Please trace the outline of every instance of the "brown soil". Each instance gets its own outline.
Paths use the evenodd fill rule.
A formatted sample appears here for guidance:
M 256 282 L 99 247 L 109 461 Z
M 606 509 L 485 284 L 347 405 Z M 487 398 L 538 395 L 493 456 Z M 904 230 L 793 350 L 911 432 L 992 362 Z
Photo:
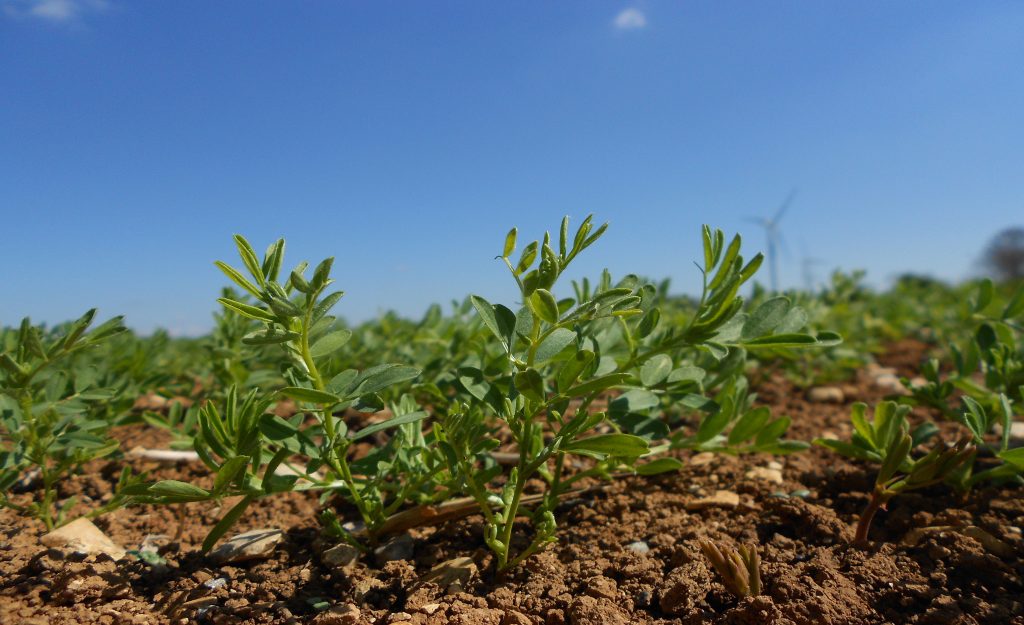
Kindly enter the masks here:
M 0 510 L 0 624 L 140 623 L 234 623 L 338 625 L 372 623 L 558 624 L 695 623 L 751 624 L 982 623 L 1024 625 L 1024 544 L 1020 529 L 1024 500 L 1014 488 L 978 490 L 962 501 L 942 488 L 896 498 L 876 518 L 869 545 L 851 547 L 852 528 L 874 477 L 872 469 L 816 448 L 790 457 L 702 457 L 676 474 L 620 480 L 595 493 L 563 504 L 559 511 L 560 541 L 503 580 L 493 576 L 477 516 L 413 531 L 414 558 L 374 566 L 371 558 L 344 574 L 321 564 L 315 496 L 295 494 L 267 498 L 250 507 L 234 531 L 271 527 L 285 529 L 285 538 L 268 560 L 219 566 L 198 554 L 199 543 L 223 510 L 214 505 L 189 504 L 181 527 L 175 510 L 153 507 L 117 511 L 97 521 L 97 525 L 125 549 L 137 548 L 146 536 L 181 532 L 180 540 L 158 539 L 166 567 L 153 567 L 138 561 L 113 562 L 107 557 L 67 558 L 40 546 L 41 525 Z M 758 388 L 760 401 L 793 418 L 792 437 L 808 440 L 827 431 L 847 437 L 849 401 L 878 401 L 883 394 L 861 379 L 846 385 L 847 404 L 811 404 L 787 381 L 777 376 Z M 757 543 L 762 557 L 763 596 L 738 601 L 727 592 L 696 546 L 702 536 L 728 544 Z M 83 507 L 108 495 L 120 466 L 99 462 L 64 486 L 63 496 L 78 495 Z M 457 589 L 420 580 L 435 564 L 470 555 L 479 571 Z M 211 479 L 201 465 L 168 468 L 133 460 L 133 468 L 157 476 L 208 484 Z M 880 360 L 909 374 L 928 346 L 903 344 Z M 910 547 L 907 532 L 925 526 L 978 527 L 998 542 L 993 547 L 955 529 L 930 532 Z M 740 494 L 737 508 L 712 507 L 688 511 L 686 505 L 719 489 Z M 158 431 L 129 428 L 119 434 L 126 446 L 162 447 L 167 442 Z M 746 476 L 748 470 L 774 462 L 782 463 L 782 485 Z

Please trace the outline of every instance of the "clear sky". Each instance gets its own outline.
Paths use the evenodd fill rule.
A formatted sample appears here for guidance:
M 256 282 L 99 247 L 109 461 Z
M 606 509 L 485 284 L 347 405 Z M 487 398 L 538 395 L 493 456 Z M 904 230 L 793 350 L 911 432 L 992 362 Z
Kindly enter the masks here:
M 701 223 L 743 233 L 750 252 L 764 248 L 764 235 L 745 217 L 770 215 L 793 187 L 800 191 L 781 224 L 790 254 L 779 259 L 783 285 L 801 284 L 801 259 L 816 258 L 819 278 L 834 267 L 865 268 L 876 285 L 905 270 L 956 280 L 970 275 L 983 244 L 999 229 L 1024 222 L 1024 4 L 1018 1 L 784 2 L 310 2 L 152 0 L 0 0 L 0 322 L 61 321 L 97 305 L 104 315 L 127 314 L 129 325 L 145 332 L 157 326 L 188 334 L 206 331 L 223 278 L 211 262 L 236 258 L 230 234 L 242 232 L 261 250 L 278 235 L 288 238 L 288 263 L 334 255 L 336 280 L 348 293 L 336 310 L 355 322 L 389 309 L 418 317 L 429 303 L 476 293 L 507 303 L 513 298 L 510 278 L 494 257 L 511 225 L 536 238 L 569 213 L 577 223 L 589 212 L 612 224 L 605 238 L 582 258 L 576 275 L 610 271 L 672 278 L 676 292 L 693 292 Z

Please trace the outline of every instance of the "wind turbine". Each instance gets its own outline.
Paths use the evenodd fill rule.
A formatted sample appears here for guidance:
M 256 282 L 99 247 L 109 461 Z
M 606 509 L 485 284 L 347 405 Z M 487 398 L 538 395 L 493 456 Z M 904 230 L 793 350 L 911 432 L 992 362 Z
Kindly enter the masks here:
M 771 218 L 763 218 L 751 217 L 746 220 L 759 224 L 765 231 L 767 246 L 766 254 L 769 265 L 771 288 L 773 292 L 778 292 L 777 249 L 780 245 L 785 246 L 779 228 L 779 223 L 796 196 L 797 191 L 794 187 L 789 193 Z

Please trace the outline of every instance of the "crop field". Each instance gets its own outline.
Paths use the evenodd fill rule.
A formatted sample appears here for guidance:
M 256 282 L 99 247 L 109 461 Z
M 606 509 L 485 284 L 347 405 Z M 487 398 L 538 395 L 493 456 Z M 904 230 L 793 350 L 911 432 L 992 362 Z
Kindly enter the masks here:
M 593 278 L 572 282 L 561 274 L 600 245 L 607 226 L 589 217 L 575 225 L 567 218 L 546 233 L 495 232 L 493 250 L 517 296 L 500 303 L 472 294 L 411 320 L 391 313 L 355 326 L 344 322 L 344 285 L 332 277 L 333 258 L 308 263 L 283 241 L 226 240 L 217 267 L 224 276 L 212 333 L 197 339 L 139 335 L 93 311 L 52 328 L 27 320 L 0 333 L 0 624 L 132 623 L 613 625 L 686 623 L 876 624 L 1024 623 L 1024 287 L 982 279 L 954 285 L 906 274 L 884 291 L 867 287 L 861 274 L 836 272 L 821 290 L 774 292 L 764 287 L 764 257 L 739 238 L 706 225 L 700 232 L 702 292 L 693 297 L 672 295 L 668 284 L 629 274 L 628 256 Z

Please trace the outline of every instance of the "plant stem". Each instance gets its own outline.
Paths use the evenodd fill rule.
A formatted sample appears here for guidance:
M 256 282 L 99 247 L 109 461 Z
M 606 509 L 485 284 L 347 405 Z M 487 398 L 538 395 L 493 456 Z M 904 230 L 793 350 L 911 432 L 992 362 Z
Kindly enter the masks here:
M 348 445 L 342 445 L 340 451 L 335 445 L 335 430 L 330 406 L 322 405 L 319 410 L 328 441 L 328 449 L 327 460 L 331 467 L 345 482 L 352 497 L 353 502 L 357 508 L 369 531 L 381 520 L 371 515 L 353 479 L 351 471 L 347 461 L 347 453 Z M 326 386 L 316 366 L 310 350 L 309 339 L 309 330 L 312 324 L 313 305 L 320 291 L 310 294 L 300 334 L 300 347 L 301 357 L 314 386 L 318 391 L 326 391 Z
M 880 488 L 876 488 L 867 506 L 861 514 L 858 521 L 854 542 L 859 543 L 866 541 L 872 521 L 877 511 L 885 504 L 888 499 Z

